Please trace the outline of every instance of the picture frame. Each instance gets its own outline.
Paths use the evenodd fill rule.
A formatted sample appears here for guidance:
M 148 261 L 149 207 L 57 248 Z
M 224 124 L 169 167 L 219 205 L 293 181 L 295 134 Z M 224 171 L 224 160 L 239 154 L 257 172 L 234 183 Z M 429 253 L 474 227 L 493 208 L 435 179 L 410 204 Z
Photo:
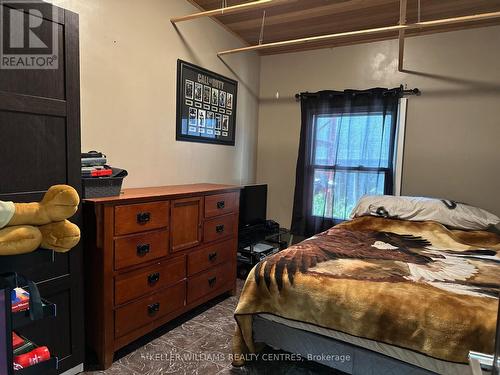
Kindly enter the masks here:
M 235 146 L 236 126 L 236 114 L 238 82 L 222 75 L 185 61 L 178 59 L 177 64 L 177 108 L 176 131 L 176 140 L 183 141 L 219 144 L 231 146 Z

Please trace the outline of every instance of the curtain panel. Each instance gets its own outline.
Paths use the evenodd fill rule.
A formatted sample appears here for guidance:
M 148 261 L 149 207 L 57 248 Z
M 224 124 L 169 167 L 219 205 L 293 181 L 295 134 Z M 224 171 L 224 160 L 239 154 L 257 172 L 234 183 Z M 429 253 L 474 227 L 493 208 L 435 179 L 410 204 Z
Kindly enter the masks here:
M 395 139 L 399 99 L 402 95 L 402 89 L 375 88 L 367 90 L 324 91 L 301 94 L 301 131 L 296 170 L 296 178 L 291 230 L 293 234 L 308 237 L 323 231 L 340 222 L 349 218 L 351 211 L 361 196 L 368 194 L 393 194 Z

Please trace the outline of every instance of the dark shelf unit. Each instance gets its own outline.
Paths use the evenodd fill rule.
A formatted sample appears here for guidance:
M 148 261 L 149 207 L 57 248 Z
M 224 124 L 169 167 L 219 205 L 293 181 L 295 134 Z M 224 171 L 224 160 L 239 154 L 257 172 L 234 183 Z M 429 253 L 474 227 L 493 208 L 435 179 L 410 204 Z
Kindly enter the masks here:
M 0 200 L 20 203 L 41 201 L 45 192 L 53 185 L 66 184 L 74 187 L 81 197 L 80 86 L 79 55 L 79 23 L 77 14 L 41 1 L 38 8 L 43 12 L 43 25 L 39 28 L 58 48 L 56 69 L 0 69 L 0 134 L 10 142 L 5 142 L 0 149 Z M 46 345 L 58 360 L 58 369 L 46 374 L 59 374 L 69 370 L 75 372 L 83 368 L 84 356 L 83 264 L 82 241 L 68 253 L 61 253 L 40 249 L 24 255 L 0 256 L 0 273 L 17 272 L 36 283 L 42 298 L 57 305 L 57 313 L 55 317 L 33 324 L 23 325 L 17 332 L 38 344 Z M 81 227 L 81 209 L 69 220 Z M 36 375 L 46 375 L 45 367 L 49 364 L 42 364 Z M 0 1 L 0 8 L 8 14 L 9 4 Z M 30 8 L 19 4 L 26 16 Z
M 16 312 L 12 312 L 10 296 L 12 289 L 7 287 L 6 290 L 5 311 L 11 314 L 6 321 L 6 328 L 8 340 L 7 348 L 6 348 L 9 353 L 7 357 L 10 362 L 7 375 L 50 375 L 55 374 L 58 368 L 58 358 L 54 356 L 47 360 L 33 365 L 23 369 L 14 370 L 13 365 L 14 352 L 16 356 L 22 354 L 13 350 L 12 337 L 12 332 L 29 325 L 41 322 L 43 320 L 56 317 L 57 313 L 57 306 L 49 301 L 42 299 L 42 315 L 39 319 L 31 320 L 29 310 L 25 310 Z M 32 345 L 26 350 L 28 352 L 39 346 L 29 339 L 21 335 L 25 342 Z
M 22 369 L 17 370 L 13 370 L 12 374 L 15 375 L 52 375 L 58 368 L 58 357 L 52 357 L 47 360 Z M 39 346 L 29 340 L 25 339 L 31 343 L 36 347 Z
M 18 255 L 2 256 L 0 259 L 0 274 L 3 273 L 12 272 L 12 270 L 24 270 L 31 267 L 35 264 L 40 265 L 51 263 L 53 263 L 54 259 L 54 252 L 49 250 L 42 249 L 38 249 L 35 251 L 30 253 Z
M 39 320 L 31 320 L 29 313 L 29 309 L 25 311 L 13 312 L 12 315 L 12 330 L 15 330 L 24 327 Z M 46 300 L 42 299 L 42 307 L 43 315 L 41 319 L 43 319 L 57 316 L 57 310 L 56 305 Z

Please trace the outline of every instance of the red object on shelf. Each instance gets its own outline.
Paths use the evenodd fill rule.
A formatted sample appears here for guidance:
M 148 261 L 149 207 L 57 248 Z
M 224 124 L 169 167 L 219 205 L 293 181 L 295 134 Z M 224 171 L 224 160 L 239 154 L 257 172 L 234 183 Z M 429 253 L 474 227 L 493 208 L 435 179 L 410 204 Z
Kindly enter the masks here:
M 12 312 L 14 312 L 23 311 L 29 309 L 29 293 L 23 289 L 21 288 L 16 288 L 12 290 L 11 294 L 11 298 Z
M 94 177 L 98 177 L 111 176 L 112 174 L 112 170 L 110 169 L 104 169 L 100 170 L 96 170 L 91 172 L 91 176 Z
M 13 348 L 15 349 L 24 344 L 25 341 L 18 335 L 14 332 L 12 332 L 12 340 Z
M 13 359 L 14 365 L 14 369 L 17 370 L 29 367 L 36 364 L 50 359 L 50 352 L 46 346 L 42 346 L 35 349 L 27 353 L 16 356 Z

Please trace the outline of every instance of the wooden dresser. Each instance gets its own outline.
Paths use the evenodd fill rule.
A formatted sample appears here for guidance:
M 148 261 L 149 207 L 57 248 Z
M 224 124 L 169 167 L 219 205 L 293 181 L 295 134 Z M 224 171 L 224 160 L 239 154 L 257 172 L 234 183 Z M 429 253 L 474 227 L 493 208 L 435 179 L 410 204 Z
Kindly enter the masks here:
M 103 368 L 111 367 L 114 352 L 136 339 L 168 321 L 216 296 L 229 291 L 234 293 L 236 285 L 236 260 L 239 205 L 239 187 L 226 185 L 204 184 L 195 184 L 149 188 L 125 189 L 120 196 L 85 200 L 84 204 L 86 319 L 87 344 L 94 349 Z

